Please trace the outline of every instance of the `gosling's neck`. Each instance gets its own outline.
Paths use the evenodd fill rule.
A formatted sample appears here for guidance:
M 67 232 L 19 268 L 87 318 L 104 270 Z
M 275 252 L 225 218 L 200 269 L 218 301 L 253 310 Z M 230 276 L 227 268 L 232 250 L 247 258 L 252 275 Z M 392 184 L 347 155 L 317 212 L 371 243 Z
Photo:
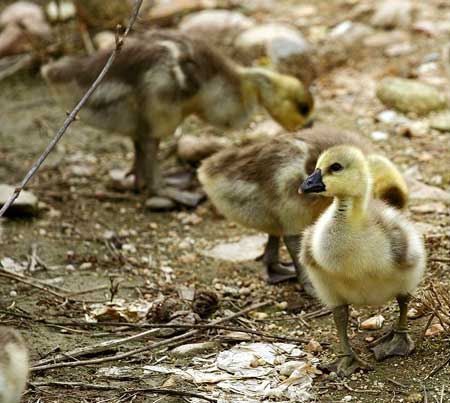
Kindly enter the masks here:
M 264 106 L 264 102 L 262 94 L 262 87 L 264 80 L 270 80 L 270 76 L 269 72 L 265 71 L 264 69 L 252 67 L 245 67 L 239 66 L 238 70 L 238 74 L 240 78 L 241 92 L 241 96 L 244 103 L 248 105 L 252 105 L 256 103 Z
M 358 196 L 335 196 L 332 207 L 333 209 L 333 216 L 335 221 L 340 224 L 349 225 L 353 227 L 357 227 L 361 225 L 365 222 L 367 207 L 369 199 L 370 190 L 368 189 L 365 194 Z

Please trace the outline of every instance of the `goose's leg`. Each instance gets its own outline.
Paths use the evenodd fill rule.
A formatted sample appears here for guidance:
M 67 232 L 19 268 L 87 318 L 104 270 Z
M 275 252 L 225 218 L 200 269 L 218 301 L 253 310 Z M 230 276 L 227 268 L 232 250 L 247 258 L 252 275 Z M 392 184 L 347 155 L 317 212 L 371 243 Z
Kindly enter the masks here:
M 152 196 L 157 194 L 161 183 L 158 160 L 158 156 L 159 140 L 151 138 L 147 135 L 141 135 L 133 140 L 135 151 L 135 158 L 133 167 L 133 171 L 135 176 L 135 186 L 138 191 L 143 191 L 144 189 Z
M 298 257 L 300 252 L 301 240 L 301 235 L 292 235 L 283 237 L 283 240 L 287 248 L 294 265 L 297 280 L 303 285 L 304 290 L 308 295 L 312 297 L 316 297 L 315 291 L 309 279 L 306 274 L 305 270 L 300 263 Z
M 338 333 L 340 345 L 341 353 L 339 358 L 325 366 L 325 369 L 331 372 L 335 372 L 340 376 L 347 376 L 359 369 L 364 369 L 366 370 L 371 369 L 371 366 L 360 358 L 354 351 L 350 344 L 347 331 L 348 327 L 349 310 L 347 305 L 342 305 L 333 309 L 333 317 Z
M 377 360 L 382 360 L 387 357 L 395 355 L 405 356 L 410 354 L 415 348 L 414 342 L 408 332 L 407 319 L 407 315 L 409 296 L 403 296 L 397 296 L 397 301 L 400 309 L 400 313 L 398 322 L 395 328 L 387 334 L 374 342 L 372 350 Z
M 145 189 L 150 196 L 158 196 L 159 199 L 163 198 L 167 200 L 165 209 L 173 208 L 177 203 L 189 207 L 196 207 L 205 197 L 204 192 L 192 192 L 169 186 L 162 180 L 158 158 L 159 140 L 151 136 L 148 124 L 143 123 L 139 125 L 136 135 L 133 140 L 135 149 L 135 159 L 133 168 L 135 176 L 135 187 L 140 191 Z
M 269 235 L 267 243 L 261 260 L 262 260 L 266 268 L 267 272 L 267 279 L 268 283 L 272 284 L 276 284 L 285 281 L 296 278 L 295 270 L 293 265 L 285 264 L 280 262 L 279 257 L 280 238 L 276 236 Z

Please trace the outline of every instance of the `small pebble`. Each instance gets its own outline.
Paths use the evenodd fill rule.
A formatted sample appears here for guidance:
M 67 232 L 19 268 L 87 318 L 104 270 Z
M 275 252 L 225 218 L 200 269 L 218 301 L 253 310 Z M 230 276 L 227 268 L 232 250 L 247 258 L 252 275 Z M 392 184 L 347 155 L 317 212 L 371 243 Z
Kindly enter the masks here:
M 383 325 L 385 318 L 381 315 L 377 315 L 367 319 L 361 323 L 360 328 L 364 330 L 375 330 L 380 329 Z
M 424 336 L 431 337 L 444 331 L 444 329 L 440 323 L 436 323 L 432 325 L 432 326 L 428 328 Z
M 371 133 L 371 138 L 375 141 L 383 141 L 387 140 L 389 136 L 388 133 L 380 131 L 375 131 Z
M 313 339 L 311 339 L 305 348 L 307 351 L 312 352 L 321 352 L 323 349 L 319 342 Z

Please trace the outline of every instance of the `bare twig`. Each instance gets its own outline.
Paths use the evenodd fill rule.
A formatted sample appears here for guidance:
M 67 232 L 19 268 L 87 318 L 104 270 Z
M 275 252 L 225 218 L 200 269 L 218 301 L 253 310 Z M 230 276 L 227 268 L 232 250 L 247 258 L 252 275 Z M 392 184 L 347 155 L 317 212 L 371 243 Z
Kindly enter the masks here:
M 77 118 L 78 114 L 90 97 L 98 87 L 111 67 L 117 56 L 123 47 L 124 41 L 132 28 L 138 16 L 143 0 L 136 0 L 135 3 L 133 13 L 123 34 L 116 33 L 116 45 L 105 65 L 96 79 L 91 86 L 70 113 L 69 113 L 62 126 L 45 150 L 27 173 L 20 184 L 2 207 L 0 210 L 0 217 L 2 217 L 6 211 L 14 202 L 25 187 L 38 170 L 47 157 L 65 133 L 73 121 Z
M 32 372 L 61 367 L 70 367 L 90 365 L 107 362 L 115 361 L 130 357 L 140 353 L 164 346 L 172 344 L 175 342 L 181 341 L 196 335 L 199 333 L 199 329 L 194 329 L 183 334 L 158 342 L 149 345 L 112 356 L 103 358 L 86 360 L 71 362 L 63 362 L 52 364 L 38 366 L 35 366 L 30 369 Z M 251 311 L 268 305 L 272 303 L 271 301 L 264 302 L 252 305 L 233 314 L 227 317 L 213 321 L 211 324 L 216 325 L 228 321 L 245 314 Z
M 63 294 L 60 292 L 54 290 L 55 286 L 49 286 L 40 284 L 37 280 L 23 276 L 19 275 L 0 269 L 0 277 L 8 278 L 8 279 L 25 284 L 38 289 L 54 296 L 70 302 L 74 302 L 95 303 L 104 302 L 106 301 L 92 300 L 88 300 L 73 298 L 72 296 Z
M 246 333 L 261 337 L 262 338 L 279 340 L 304 344 L 309 342 L 309 340 L 302 338 L 278 335 L 271 334 L 257 330 L 242 327 L 206 324 L 162 324 L 148 323 L 144 324 L 117 322 L 96 322 L 96 323 L 76 321 L 52 321 L 41 318 L 33 318 L 28 315 L 19 314 L 7 311 L 0 310 L 1 313 L 14 316 L 19 317 L 49 326 L 64 326 L 67 330 L 69 326 L 76 327 L 118 327 L 114 330 L 124 330 L 128 328 L 153 329 L 171 328 L 176 329 L 195 329 L 208 330 L 212 329 L 223 330 Z M 330 345 L 326 342 L 321 342 L 320 345 Z M 97 290 L 97 289 L 83 291 L 86 292 Z M 104 289 L 108 287 L 102 287 L 98 289 Z M 56 359 L 53 359 L 48 361 L 51 362 Z M 41 360 L 39 363 L 44 364 Z
M 17 57 L 15 55 L 16 61 L 6 68 L 2 69 L 0 72 L 0 81 L 13 75 L 17 72 L 23 69 L 28 67 L 35 61 L 35 57 L 30 53 L 30 54 L 21 55 Z
M 436 374 L 447 365 L 450 363 L 450 355 L 446 360 L 431 371 L 424 379 L 425 381 Z
M 95 384 L 79 382 L 70 382 L 52 381 L 50 382 L 43 382 L 29 383 L 33 387 L 38 387 L 47 386 L 54 387 L 67 387 L 74 388 L 76 387 L 84 389 L 111 390 L 120 390 L 122 393 L 131 394 L 135 393 L 140 394 L 144 393 L 169 395 L 176 396 L 192 397 L 204 400 L 210 402 L 217 402 L 217 400 L 213 398 L 198 393 L 179 390 L 174 389 L 160 388 L 143 388 L 127 390 L 118 386 L 101 384 Z
M 77 348 L 73 350 L 59 354 L 57 356 L 50 358 L 41 360 L 34 364 L 37 366 L 41 366 L 50 363 L 55 363 L 63 361 L 69 356 L 75 358 L 87 355 L 97 354 L 114 348 L 132 341 L 139 340 L 150 336 L 158 331 L 158 329 L 152 329 L 144 332 L 138 333 L 134 335 L 119 339 L 110 340 L 97 344 L 86 347 Z

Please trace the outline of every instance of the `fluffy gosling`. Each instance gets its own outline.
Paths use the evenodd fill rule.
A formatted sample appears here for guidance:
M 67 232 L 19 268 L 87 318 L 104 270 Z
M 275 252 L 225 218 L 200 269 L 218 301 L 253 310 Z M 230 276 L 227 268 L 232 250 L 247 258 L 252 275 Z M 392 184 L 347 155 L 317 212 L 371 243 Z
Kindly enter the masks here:
M 336 146 L 327 150 L 319 158 L 314 171 L 301 185 L 298 192 L 334 198 L 333 202 L 313 225 L 304 232 L 300 259 L 320 299 L 333 310 L 334 319 L 338 332 L 342 355 L 328 367 L 342 376 L 347 376 L 359 368 L 370 368 L 368 364 L 358 357 L 350 345 L 347 333 L 349 304 L 362 305 L 380 305 L 396 297 L 400 310 L 399 321 L 393 330 L 379 340 L 373 349 L 376 359 L 380 360 L 393 355 L 408 355 L 415 348 L 407 329 L 407 310 L 409 295 L 416 288 L 424 273 L 426 262 L 423 238 L 399 210 L 392 208 L 371 196 L 373 186 L 369 163 L 361 151 L 351 146 Z
M 18 331 L 8 327 L 0 327 L 0 403 L 18 403 L 25 388 L 28 374 L 28 353 L 24 342 Z
M 187 116 L 194 114 L 210 124 L 227 130 L 247 124 L 258 106 L 265 108 L 273 118 L 289 131 L 303 126 L 307 123 L 313 109 L 313 100 L 309 91 L 296 78 L 260 68 L 248 68 L 237 65 L 200 41 L 173 31 L 153 31 L 142 36 L 128 40 L 102 83 L 81 112 L 80 117 L 93 126 L 130 136 L 134 142 L 135 156 L 133 171 L 135 178 L 135 185 L 138 190 L 146 188 L 150 195 L 163 194 L 157 154 L 160 141 L 172 135 Z M 93 82 L 109 57 L 110 51 L 100 51 L 93 56 L 81 58 L 64 58 L 56 62 L 45 65 L 41 71 L 43 76 L 57 97 L 66 105 L 73 105 Z
M 332 199 L 310 194 L 299 196 L 297 192 L 298 186 L 314 168 L 318 157 L 322 151 L 337 144 L 352 144 L 370 154 L 372 149 L 371 144 L 362 137 L 356 134 L 324 127 L 317 127 L 286 135 L 244 146 L 229 147 L 204 160 L 198 172 L 198 176 L 207 195 L 218 210 L 228 219 L 249 228 L 269 234 L 268 242 L 262 259 L 267 271 L 268 282 L 273 284 L 297 277 L 304 283 L 305 277 L 298 259 L 301 234 L 306 227 L 312 224 L 330 203 Z M 391 162 L 382 156 L 371 154 L 370 156 L 377 179 L 377 184 L 375 197 L 384 199 L 400 208 L 407 203 L 408 191 L 402 176 Z M 282 238 L 294 263 L 287 265 L 279 261 L 279 250 L 280 238 Z M 311 288 L 305 288 L 310 295 L 314 292 Z

